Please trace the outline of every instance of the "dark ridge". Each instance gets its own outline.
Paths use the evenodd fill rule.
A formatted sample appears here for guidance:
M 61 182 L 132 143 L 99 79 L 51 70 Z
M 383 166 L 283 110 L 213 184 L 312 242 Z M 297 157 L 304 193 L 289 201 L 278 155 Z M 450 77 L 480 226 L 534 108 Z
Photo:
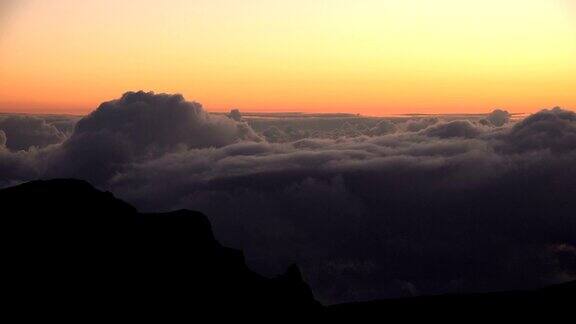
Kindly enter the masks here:
M 135 208 L 117 199 L 110 193 L 98 191 L 84 181 L 72 180 L 48 180 L 31 182 L 0 191 L 1 221 L 6 253 L 3 259 L 3 293 L 10 298 L 7 306 L 22 318 L 115 319 L 194 319 L 197 313 L 220 311 L 248 314 L 283 314 L 313 313 L 320 308 L 296 267 L 291 267 L 286 274 L 273 279 L 264 278 L 245 267 L 243 252 L 221 246 L 214 238 L 208 219 L 202 213 L 184 210 L 167 213 L 147 214 L 138 213 Z
M 19 319 L 100 320 L 141 320 L 174 321 L 199 319 L 199 314 L 223 317 L 263 318 L 272 322 L 290 318 L 308 319 L 318 317 L 334 321 L 381 320 L 439 320 L 445 322 L 487 322 L 495 319 L 526 320 L 537 318 L 554 322 L 564 316 L 571 317 L 576 299 L 576 281 L 536 290 L 460 295 L 432 296 L 336 305 L 324 308 L 315 301 L 297 266 L 291 266 L 284 275 L 271 279 L 256 274 L 246 266 L 242 252 L 221 246 L 213 235 L 210 223 L 202 213 L 185 210 L 163 213 L 138 213 L 136 209 L 107 192 L 98 191 L 85 181 L 63 179 L 31 182 L 0 191 L 1 228 L 4 245 L 2 263 L 2 289 L 5 297 L 4 308 L 17 315 Z

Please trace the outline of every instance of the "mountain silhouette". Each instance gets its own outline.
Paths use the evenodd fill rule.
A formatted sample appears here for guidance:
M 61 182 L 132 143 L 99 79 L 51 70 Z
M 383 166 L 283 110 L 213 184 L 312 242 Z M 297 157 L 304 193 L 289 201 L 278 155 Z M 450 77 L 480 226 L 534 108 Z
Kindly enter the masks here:
M 140 213 L 132 206 L 116 198 L 110 193 L 97 190 L 85 181 L 67 179 L 31 182 L 0 190 L 0 203 L 3 250 L 2 262 L 3 294 L 8 297 L 3 306 L 21 319 L 100 320 L 151 320 L 174 321 L 198 319 L 198 315 L 265 317 L 269 322 L 290 318 L 320 318 L 330 320 L 386 319 L 425 320 L 439 320 L 445 322 L 475 322 L 499 319 L 526 320 L 538 317 L 549 320 L 571 315 L 576 298 L 576 281 L 534 290 L 458 295 L 433 296 L 344 304 L 325 307 L 316 302 L 310 289 L 303 279 L 297 266 L 291 266 L 284 275 L 269 279 L 251 271 L 245 264 L 242 252 L 222 246 L 213 235 L 210 222 L 202 213 L 186 210 L 163 213 Z
M 240 251 L 221 246 L 214 238 L 208 219 L 202 213 L 185 210 L 166 213 L 138 213 L 136 209 L 107 192 L 98 191 L 86 182 L 75 180 L 50 180 L 31 182 L 0 191 L 2 233 L 7 253 L 3 258 L 4 278 L 3 290 L 10 298 L 10 308 L 20 314 L 84 319 L 94 317 L 102 319 L 113 318 L 148 319 L 191 318 L 195 312 L 207 313 L 218 310 L 240 312 L 245 314 L 282 313 L 309 313 L 320 307 L 296 266 L 291 266 L 285 274 L 273 279 L 267 279 L 249 270 Z

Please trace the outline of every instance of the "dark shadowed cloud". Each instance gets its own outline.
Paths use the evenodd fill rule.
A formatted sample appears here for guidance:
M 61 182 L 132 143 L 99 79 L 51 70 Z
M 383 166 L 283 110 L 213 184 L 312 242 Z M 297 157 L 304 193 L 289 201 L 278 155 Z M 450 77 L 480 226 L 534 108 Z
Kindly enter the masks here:
M 78 122 L 72 135 L 57 152 L 50 171 L 54 175 L 68 175 L 84 178 L 99 183 L 133 162 L 155 158 L 174 151 L 208 147 L 220 147 L 244 140 L 257 141 L 261 139 L 244 123 L 235 121 L 223 116 L 208 115 L 199 103 L 185 101 L 181 95 L 157 94 L 139 91 L 126 93 L 119 99 L 103 103 L 95 111 Z
M 33 116 L 17 115 L 0 115 L 0 129 L 5 133 L 6 139 L 6 145 L 8 149 L 17 151 L 20 150 L 26 150 L 32 147 L 42 148 L 49 145 L 63 142 L 66 138 L 66 134 L 43 118 Z
M 482 132 L 479 126 L 474 124 L 467 120 L 457 120 L 439 124 L 427 128 L 422 132 L 428 136 L 443 138 L 459 137 L 464 138 L 474 138 L 479 136 Z
M 574 151 L 576 148 L 576 113 L 558 108 L 550 110 L 544 110 L 536 114 L 530 116 L 520 122 L 513 127 L 509 135 L 508 140 L 513 148 L 520 151 L 541 150 L 548 150 L 565 153 Z
M 504 125 L 510 121 L 511 117 L 511 116 L 507 111 L 499 109 L 496 109 L 484 119 L 480 121 L 485 121 L 490 124 L 494 126 L 500 127 Z

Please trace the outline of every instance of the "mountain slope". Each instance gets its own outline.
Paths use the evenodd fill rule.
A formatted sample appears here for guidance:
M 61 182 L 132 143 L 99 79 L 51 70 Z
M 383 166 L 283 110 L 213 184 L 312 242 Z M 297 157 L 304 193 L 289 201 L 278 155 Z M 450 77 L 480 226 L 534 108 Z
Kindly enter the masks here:
M 51 315 L 85 319 L 94 316 L 101 319 L 113 316 L 146 319 L 150 318 L 189 317 L 194 313 L 215 310 L 227 310 L 249 314 L 310 312 L 319 308 L 308 286 L 303 282 L 298 269 L 292 266 L 285 275 L 272 279 L 267 279 L 249 270 L 240 251 L 221 246 L 213 236 L 210 223 L 202 213 L 183 210 L 168 213 L 146 214 L 139 213 L 131 206 L 115 198 L 109 193 L 98 191 L 85 182 L 74 180 L 34 181 L 0 191 L 1 223 L 3 240 L 6 247 L 4 280 L 5 292 L 11 299 L 11 308 L 25 315 Z

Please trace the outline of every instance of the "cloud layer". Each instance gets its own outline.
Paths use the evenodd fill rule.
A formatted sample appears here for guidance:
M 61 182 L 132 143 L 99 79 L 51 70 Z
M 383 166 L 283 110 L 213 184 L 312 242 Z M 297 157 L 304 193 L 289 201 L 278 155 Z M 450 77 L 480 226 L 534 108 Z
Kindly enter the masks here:
M 4 133 L 6 137 L 6 147 L 12 150 L 27 150 L 32 147 L 41 148 L 64 141 L 66 137 L 66 124 L 53 117 L 48 117 L 42 118 L 33 116 L 19 115 L 0 115 L 0 128 Z M 73 123 L 73 118 L 68 121 Z
M 264 273 L 273 274 L 292 262 L 300 263 L 317 296 L 327 303 L 426 293 L 451 292 L 529 287 L 573 277 L 576 240 L 576 201 L 576 114 L 558 108 L 542 111 L 516 123 L 503 110 L 481 117 L 446 118 L 440 117 L 372 118 L 342 117 L 248 118 L 235 111 L 229 117 L 209 115 L 198 104 L 185 101 L 181 96 L 136 92 L 103 104 L 95 112 L 78 122 L 73 133 L 57 144 L 20 151 L 0 145 L 0 183 L 6 185 L 38 177 L 73 176 L 87 179 L 146 210 L 189 208 L 203 211 L 211 217 L 219 239 L 227 244 L 245 249 L 250 266 Z M 11 134 L 0 134 L 0 143 L 9 143 Z

